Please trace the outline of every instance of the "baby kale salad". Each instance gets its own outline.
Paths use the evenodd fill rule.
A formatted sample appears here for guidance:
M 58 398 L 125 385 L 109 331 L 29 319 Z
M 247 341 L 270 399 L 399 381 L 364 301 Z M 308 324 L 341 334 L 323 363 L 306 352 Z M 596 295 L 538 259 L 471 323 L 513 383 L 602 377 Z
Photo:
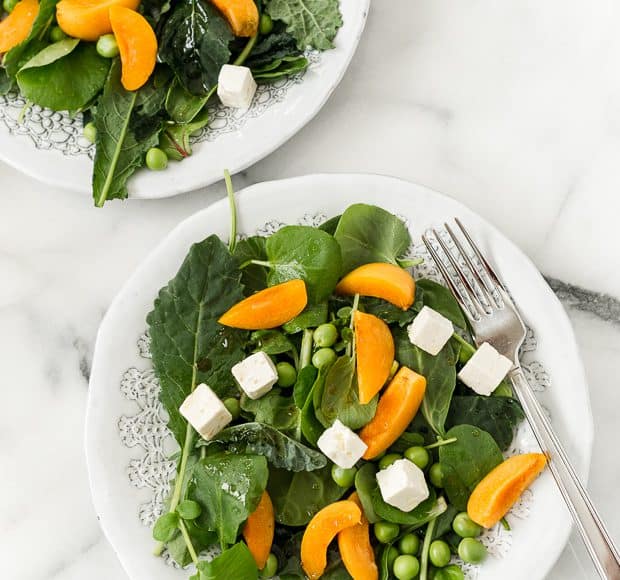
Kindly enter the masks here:
M 338 0 L 4 0 L 0 14 L 0 95 L 17 90 L 28 103 L 71 114 L 84 113 L 84 136 L 96 145 L 92 183 L 95 205 L 102 206 L 108 199 L 127 198 L 127 181 L 136 170 L 145 166 L 153 170 L 165 169 L 169 159 L 179 161 L 192 154 L 190 137 L 209 123 L 208 104 L 217 97 L 224 106 L 246 109 L 251 103 L 258 84 L 267 83 L 307 69 L 308 61 L 304 54 L 305 49 L 329 50 L 342 23 Z
M 283 579 L 463 579 L 462 563 L 482 564 L 487 554 L 479 535 L 497 524 L 508 526 L 505 514 L 546 465 L 544 454 L 504 455 L 524 414 L 504 377 L 509 368 L 473 347 L 462 312 L 447 289 L 429 279 L 414 279 L 409 268 L 417 262 L 406 256 L 412 238 L 402 220 L 378 207 L 358 203 L 319 227 L 289 225 L 269 236 L 237 239 L 234 224 L 228 245 L 214 234 L 192 246 L 177 275 L 160 291 L 148 319 L 153 364 L 161 385 L 160 399 L 169 416 L 169 428 L 179 445 L 177 474 L 163 512 L 153 527 L 157 555 L 166 551 L 181 566 L 196 565 L 192 580 L 242 580 L 276 576 Z

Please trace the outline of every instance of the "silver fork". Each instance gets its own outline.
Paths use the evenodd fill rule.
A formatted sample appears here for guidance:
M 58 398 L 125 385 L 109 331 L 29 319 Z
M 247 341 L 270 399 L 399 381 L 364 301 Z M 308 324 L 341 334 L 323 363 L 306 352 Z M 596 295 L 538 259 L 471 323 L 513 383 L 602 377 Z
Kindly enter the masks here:
M 516 307 L 512 300 L 506 287 L 479 249 L 461 222 L 455 219 L 463 237 L 457 236 L 446 222 L 444 233 L 433 229 L 422 237 L 424 243 L 449 287 L 469 320 L 476 344 L 489 343 L 514 363 L 509 377 L 538 443 L 548 458 L 550 470 L 578 529 L 600 577 L 609 580 L 620 580 L 620 556 L 589 496 L 580 481 L 524 374 L 519 361 L 519 350 L 526 336 L 526 328 Z M 447 239 L 453 243 L 451 248 Z

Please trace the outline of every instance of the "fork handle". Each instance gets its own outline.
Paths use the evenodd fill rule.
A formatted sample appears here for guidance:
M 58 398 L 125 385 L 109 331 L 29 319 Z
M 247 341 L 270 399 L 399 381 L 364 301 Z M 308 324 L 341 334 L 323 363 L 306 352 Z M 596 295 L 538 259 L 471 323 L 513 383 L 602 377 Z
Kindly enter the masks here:
M 581 483 L 562 446 L 552 429 L 549 421 L 527 380 L 520 366 L 509 374 L 513 386 L 540 447 L 547 456 L 550 470 L 585 544 L 600 577 L 606 580 L 620 580 L 620 557 L 586 490 Z

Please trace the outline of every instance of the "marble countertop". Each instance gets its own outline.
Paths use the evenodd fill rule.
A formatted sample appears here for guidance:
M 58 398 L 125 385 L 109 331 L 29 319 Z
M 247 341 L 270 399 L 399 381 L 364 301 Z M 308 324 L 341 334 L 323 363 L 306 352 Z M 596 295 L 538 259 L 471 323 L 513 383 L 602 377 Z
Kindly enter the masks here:
M 617 501 L 620 473 L 616 443 L 620 392 L 615 365 L 620 361 L 620 195 L 620 37 L 617 33 L 620 6 L 611 0 L 498 3 L 491 0 L 457 3 L 430 0 L 375 0 L 358 52 L 342 83 L 315 120 L 279 150 L 234 179 L 237 189 L 259 181 L 315 172 L 362 171 L 391 174 L 432 187 L 467 204 L 503 230 L 533 259 L 565 305 L 577 335 L 590 384 L 595 436 L 589 488 L 615 539 L 620 543 L 620 512 Z M 3 383 L 0 428 L 0 533 L 0 558 L 4 578 L 13 580 L 56 579 L 127 580 L 113 552 L 100 531 L 90 500 L 83 448 L 84 413 L 96 329 L 118 288 L 160 238 L 182 219 L 225 195 L 221 184 L 177 198 L 150 202 L 114 202 L 96 211 L 89 198 L 46 187 L 0 163 L 0 359 Z M 550 579 L 596 578 L 578 541 L 571 541 Z

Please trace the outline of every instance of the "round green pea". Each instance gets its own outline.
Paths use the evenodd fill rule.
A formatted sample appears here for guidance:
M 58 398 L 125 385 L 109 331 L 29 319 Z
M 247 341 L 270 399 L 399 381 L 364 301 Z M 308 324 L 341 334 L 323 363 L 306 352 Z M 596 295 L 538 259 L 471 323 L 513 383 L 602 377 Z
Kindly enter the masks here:
M 52 26 L 49 32 L 49 38 L 52 43 L 55 43 L 65 39 L 67 36 L 59 26 Z
M 352 308 L 349 306 L 344 306 L 346 307 L 341 307 L 337 312 L 336 314 L 338 318 L 342 319 L 346 319 L 350 318 L 352 312 Z
M 259 31 L 261 35 L 266 35 L 270 33 L 273 29 L 273 22 L 271 17 L 268 14 L 264 13 L 260 15 L 259 27 Z
M 276 365 L 276 369 L 278 374 L 278 385 L 285 387 L 289 387 L 295 384 L 297 377 L 297 372 L 294 366 L 287 362 L 280 362 Z
M 432 564 L 437 567 L 441 568 L 449 564 L 451 557 L 451 551 L 449 545 L 445 542 L 441 540 L 436 540 L 431 543 L 429 550 L 429 557 Z
M 443 469 L 440 463 L 434 463 L 430 468 L 429 473 L 429 477 L 431 484 L 437 488 L 443 488 Z
M 336 359 L 336 354 L 334 350 L 330 348 L 321 348 L 315 352 L 312 357 L 312 363 L 318 370 L 333 363 Z
M 394 562 L 399 555 L 399 553 L 397 549 L 393 546 L 390 546 L 386 548 L 388 552 L 387 555 L 387 565 L 389 569 L 392 569 Z
M 83 128 L 83 135 L 89 142 L 94 143 L 96 139 L 97 131 L 95 124 L 92 122 L 88 122 Z
M 458 546 L 458 555 L 465 563 L 477 564 L 481 563 L 486 557 L 487 551 L 484 545 L 479 541 L 473 538 L 463 538 Z
M 430 461 L 430 456 L 427 450 L 423 447 L 418 446 L 414 446 L 407 449 L 404 453 L 405 457 L 412 462 L 418 467 L 422 470 L 426 468 Z
M 403 458 L 400 454 L 395 453 L 391 453 L 385 455 L 380 459 L 378 464 L 380 469 L 385 469 L 391 465 L 396 461 Z
M 462 538 L 473 538 L 479 536 L 483 529 L 471 519 L 466 512 L 461 512 L 455 517 L 452 523 L 452 527 L 455 533 L 459 535 Z
M 417 535 L 413 533 L 408 533 L 401 538 L 398 543 L 398 548 L 401 554 L 417 555 L 420 547 L 420 541 Z
M 445 567 L 437 571 L 436 575 L 434 580 L 464 580 L 464 573 L 458 565 L 453 564 Z
M 270 553 L 268 557 L 267 561 L 264 567 L 260 572 L 261 577 L 269 578 L 275 576 L 277 572 L 278 566 L 278 560 L 275 554 Z
M 12 12 L 19 0 L 3 0 L 3 8 L 5 12 L 10 13 Z
M 314 332 L 313 337 L 314 342 L 317 347 L 330 347 L 334 345 L 338 338 L 338 331 L 335 325 L 331 323 L 325 323 L 317 327 Z
M 420 568 L 419 560 L 415 556 L 409 555 L 399 555 L 394 562 L 393 567 L 394 576 L 399 580 L 411 580 L 418 575 Z
M 96 46 L 97 53 L 101 56 L 105 58 L 112 58 L 116 57 L 119 53 L 119 48 L 114 34 L 110 33 L 102 35 L 97 41 Z
M 340 487 L 344 488 L 348 488 L 352 486 L 354 482 L 357 469 L 353 467 L 354 468 L 343 468 L 333 464 L 331 471 L 332 478 L 336 484 Z
M 146 165 L 150 170 L 157 171 L 166 169 L 168 162 L 168 158 L 165 152 L 159 148 L 153 147 L 148 150 L 146 156 Z
M 394 540 L 400 534 L 400 529 L 399 525 L 391 522 L 381 521 L 374 524 L 374 534 L 377 540 L 381 543 L 388 543 Z
M 223 401 L 224 405 L 233 417 L 233 420 L 237 419 L 240 415 L 241 408 L 240 407 L 240 403 L 238 399 L 234 398 L 228 398 Z

